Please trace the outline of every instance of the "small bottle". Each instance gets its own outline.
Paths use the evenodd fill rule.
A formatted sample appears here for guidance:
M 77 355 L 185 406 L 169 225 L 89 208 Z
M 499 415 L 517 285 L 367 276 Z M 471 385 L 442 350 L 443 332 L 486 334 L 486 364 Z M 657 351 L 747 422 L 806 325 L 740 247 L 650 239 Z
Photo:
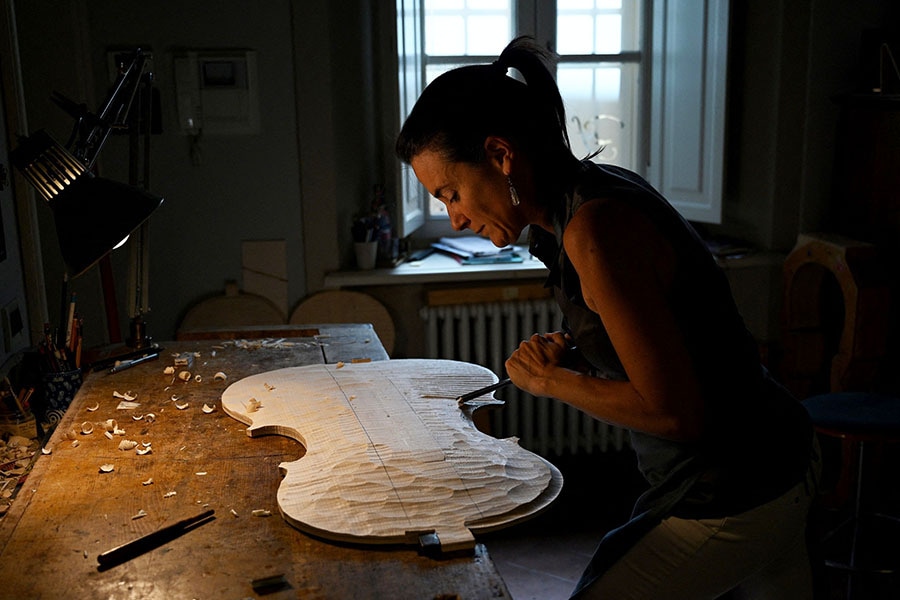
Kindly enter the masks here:
M 393 247 L 393 234 L 390 216 L 385 200 L 384 187 L 377 184 L 373 186 L 373 194 L 372 211 L 375 221 L 375 238 L 377 242 L 377 256 L 376 261 L 379 266 L 392 266 L 394 258 Z

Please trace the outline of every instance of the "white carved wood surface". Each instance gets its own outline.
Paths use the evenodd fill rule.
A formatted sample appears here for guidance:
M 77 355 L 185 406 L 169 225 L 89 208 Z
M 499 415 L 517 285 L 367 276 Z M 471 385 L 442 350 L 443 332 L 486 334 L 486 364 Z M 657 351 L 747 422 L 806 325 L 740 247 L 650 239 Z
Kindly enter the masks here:
M 559 495 L 563 477 L 551 463 L 519 446 L 516 439 L 499 440 L 476 430 L 469 410 L 458 407 L 455 397 L 498 381 L 492 371 L 473 364 L 444 360 L 409 359 L 359 363 L 316 365 L 286 368 L 247 377 L 229 386 L 221 395 L 224 412 L 248 425 L 248 435 L 279 434 L 298 440 L 307 450 L 300 460 L 279 465 L 285 475 L 277 494 L 278 505 L 285 519 L 297 528 L 328 539 L 361 543 L 419 543 L 420 534 L 437 533 L 442 551 L 473 547 L 474 533 L 496 529 L 527 519 L 543 510 Z M 482 404 L 499 403 L 487 397 Z M 252 411 L 253 399 L 260 405 Z

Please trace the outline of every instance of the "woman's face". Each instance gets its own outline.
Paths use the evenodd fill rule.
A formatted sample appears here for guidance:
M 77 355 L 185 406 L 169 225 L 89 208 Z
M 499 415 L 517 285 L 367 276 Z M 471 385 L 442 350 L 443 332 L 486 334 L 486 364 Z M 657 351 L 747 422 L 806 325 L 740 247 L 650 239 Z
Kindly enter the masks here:
M 453 229 L 460 231 L 468 228 L 479 235 L 490 239 L 495 246 L 500 247 L 515 243 L 524 228 L 528 223 L 523 206 L 516 206 L 512 204 L 506 172 L 508 162 L 489 157 L 485 162 L 476 165 L 449 161 L 433 150 L 425 150 L 411 159 L 411 165 L 417 177 L 430 193 L 445 204 Z

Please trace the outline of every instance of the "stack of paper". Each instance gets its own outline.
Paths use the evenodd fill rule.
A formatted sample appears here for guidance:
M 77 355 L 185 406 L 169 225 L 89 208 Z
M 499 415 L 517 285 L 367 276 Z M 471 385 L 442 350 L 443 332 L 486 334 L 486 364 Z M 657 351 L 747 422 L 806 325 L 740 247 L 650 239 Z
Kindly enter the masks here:
M 462 237 L 442 237 L 436 242 L 432 243 L 432 248 L 451 255 L 458 259 L 463 264 L 484 264 L 518 262 L 522 262 L 522 247 L 508 245 L 502 248 L 495 247 L 489 239 L 476 236 L 464 236 Z

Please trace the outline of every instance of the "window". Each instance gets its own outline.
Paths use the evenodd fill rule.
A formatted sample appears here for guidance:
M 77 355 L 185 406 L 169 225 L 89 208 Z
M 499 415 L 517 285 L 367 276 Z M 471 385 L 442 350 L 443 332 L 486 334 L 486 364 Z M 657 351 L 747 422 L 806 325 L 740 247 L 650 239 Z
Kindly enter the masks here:
M 720 222 L 724 105 L 725 56 L 727 49 L 727 6 L 716 0 L 684 3 L 671 0 L 560 0 L 554 3 L 519 0 L 398 0 L 401 118 L 402 122 L 423 87 L 441 73 L 459 65 L 491 62 L 511 38 L 528 33 L 560 54 L 556 77 L 567 111 L 569 135 L 575 155 L 584 157 L 601 150 L 593 160 L 621 165 L 648 177 L 688 219 L 705 222 Z M 430 238 L 450 231 L 443 204 L 432 197 L 419 185 L 410 169 L 403 169 L 403 205 L 411 209 L 403 221 L 423 227 L 422 235 Z

